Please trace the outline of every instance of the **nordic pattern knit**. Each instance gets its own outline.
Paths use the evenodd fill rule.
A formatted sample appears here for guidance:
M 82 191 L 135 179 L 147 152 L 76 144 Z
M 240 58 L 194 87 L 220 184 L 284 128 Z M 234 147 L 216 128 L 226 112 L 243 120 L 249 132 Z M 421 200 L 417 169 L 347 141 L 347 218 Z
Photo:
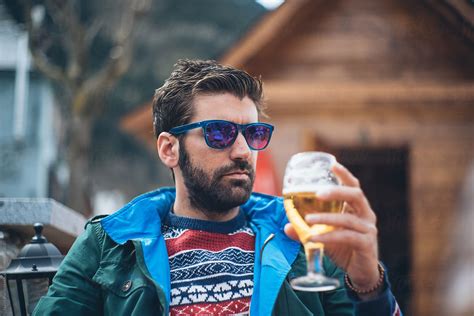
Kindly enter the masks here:
M 212 222 L 181 217 L 175 215 L 171 213 L 164 222 L 162 226 L 162 231 L 166 244 L 169 257 L 171 288 L 170 315 L 248 315 L 250 308 L 250 301 L 253 291 L 253 275 L 255 235 L 246 222 L 244 213 L 240 212 L 236 218 L 226 222 Z

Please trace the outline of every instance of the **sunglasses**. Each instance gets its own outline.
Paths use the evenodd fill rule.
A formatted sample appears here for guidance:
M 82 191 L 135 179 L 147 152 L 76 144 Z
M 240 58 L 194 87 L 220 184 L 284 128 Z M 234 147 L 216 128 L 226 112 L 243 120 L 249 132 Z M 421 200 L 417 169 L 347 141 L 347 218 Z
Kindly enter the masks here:
M 207 120 L 204 121 L 187 124 L 170 129 L 170 133 L 174 135 L 182 134 L 192 129 L 202 127 L 206 144 L 210 147 L 216 149 L 224 149 L 232 146 L 236 139 L 240 130 L 251 150 L 264 150 L 269 144 L 274 127 L 270 124 L 262 123 L 238 124 L 233 122 L 222 120 Z

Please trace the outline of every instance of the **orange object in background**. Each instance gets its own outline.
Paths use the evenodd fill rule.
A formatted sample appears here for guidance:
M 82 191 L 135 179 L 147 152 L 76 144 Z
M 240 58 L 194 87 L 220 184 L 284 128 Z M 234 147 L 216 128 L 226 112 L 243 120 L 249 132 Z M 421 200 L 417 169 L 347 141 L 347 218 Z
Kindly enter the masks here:
M 274 166 L 272 161 L 271 154 L 268 150 L 259 152 L 257 166 L 255 183 L 254 184 L 254 191 L 257 192 L 273 195 L 281 196 L 281 185 L 276 173 Z

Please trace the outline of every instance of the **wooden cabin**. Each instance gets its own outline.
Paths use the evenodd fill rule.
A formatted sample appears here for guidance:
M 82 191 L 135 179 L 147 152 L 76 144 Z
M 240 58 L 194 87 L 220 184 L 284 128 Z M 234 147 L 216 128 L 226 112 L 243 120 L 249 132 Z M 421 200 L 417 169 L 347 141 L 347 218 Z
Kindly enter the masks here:
M 468 166 L 474 159 L 474 8 L 469 1 L 454 0 L 448 1 L 370 0 L 344 1 L 288 0 L 281 7 L 267 15 L 221 58 L 222 63 L 242 68 L 253 74 L 262 76 L 267 100 L 269 120 L 277 127 L 269 150 L 280 182 L 283 175 L 286 162 L 292 154 L 302 151 L 319 150 L 331 152 L 358 177 L 378 217 L 381 257 L 388 267 L 394 291 L 406 315 L 436 315 L 440 302 L 439 282 L 449 261 L 447 257 L 448 239 L 456 213 L 458 196 Z M 151 133 L 151 110 L 149 106 L 127 116 L 123 123 L 124 128 L 154 143 Z

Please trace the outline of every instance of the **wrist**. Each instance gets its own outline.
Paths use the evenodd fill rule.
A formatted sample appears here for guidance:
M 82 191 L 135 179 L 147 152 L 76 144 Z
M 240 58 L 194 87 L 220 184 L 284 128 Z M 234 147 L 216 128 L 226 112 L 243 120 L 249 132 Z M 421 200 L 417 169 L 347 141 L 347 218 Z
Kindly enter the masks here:
M 352 291 L 358 295 L 359 297 L 364 298 L 364 297 L 369 298 L 374 296 L 378 294 L 382 289 L 384 283 L 385 275 L 385 270 L 382 265 L 378 262 L 378 279 L 370 284 L 366 286 L 361 287 L 356 284 L 353 284 L 348 274 L 346 272 L 344 279 L 347 287 Z

